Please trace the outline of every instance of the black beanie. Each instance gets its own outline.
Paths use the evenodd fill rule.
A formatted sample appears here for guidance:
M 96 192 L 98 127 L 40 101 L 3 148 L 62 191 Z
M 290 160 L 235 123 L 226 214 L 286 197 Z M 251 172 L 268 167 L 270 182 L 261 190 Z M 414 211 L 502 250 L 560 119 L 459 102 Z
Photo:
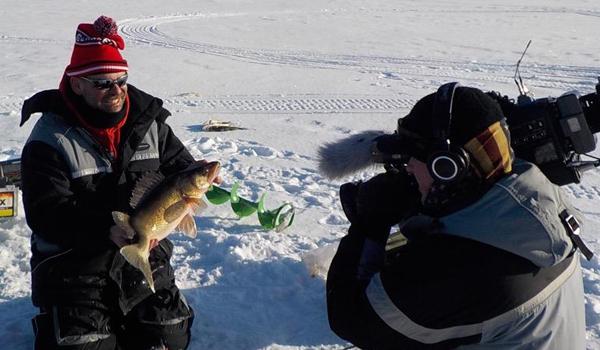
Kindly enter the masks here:
M 460 86 L 456 88 L 453 100 L 453 109 L 449 135 L 450 143 L 456 146 L 462 146 L 485 130 L 488 126 L 505 118 L 498 103 L 492 98 L 477 88 Z M 402 128 L 410 131 L 426 139 L 435 140 L 434 126 L 443 124 L 445 122 L 433 121 L 433 115 L 436 93 L 432 93 L 424 97 L 417 102 L 407 116 L 399 120 L 399 124 Z

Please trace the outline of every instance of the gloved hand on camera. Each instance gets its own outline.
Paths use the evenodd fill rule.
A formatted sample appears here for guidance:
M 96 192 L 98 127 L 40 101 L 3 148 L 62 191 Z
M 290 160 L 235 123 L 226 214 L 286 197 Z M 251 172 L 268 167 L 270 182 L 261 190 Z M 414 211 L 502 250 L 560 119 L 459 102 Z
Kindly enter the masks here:
M 417 212 L 420 206 L 420 194 L 411 177 L 405 173 L 398 173 L 386 172 L 375 176 L 364 182 L 345 183 L 340 188 L 340 200 L 346 216 L 353 226 L 353 231 L 359 231 L 372 240 L 385 244 L 391 227 Z

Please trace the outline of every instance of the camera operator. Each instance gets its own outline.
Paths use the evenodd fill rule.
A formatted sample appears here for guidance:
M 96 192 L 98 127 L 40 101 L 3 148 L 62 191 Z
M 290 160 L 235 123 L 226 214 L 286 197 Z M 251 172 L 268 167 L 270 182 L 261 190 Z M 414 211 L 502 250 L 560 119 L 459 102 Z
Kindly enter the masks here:
M 580 217 L 556 185 L 552 184 L 534 164 L 514 158 L 505 119 L 497 102 L 478 89 L 450 83 L 418 101 L 409 114 L 400 120 L 397 133 L 376 138 L 376 152 L 401 154 L 399 171 L 380 174 L 363 183 L 347 183 L 340 187 L 340 200 L 351 225 L 347 235 L 341 241 L 327 276 L 327 302 L 330 327 L 337 335 L 364 349 L 546 349 L 585 349 L 584 297 L 578 244 L 574 243 L 579 232 Z M 390 244 L 397 236 L 388 237 L 391 229 L 397 223 L 408 242 L 398 247 Z

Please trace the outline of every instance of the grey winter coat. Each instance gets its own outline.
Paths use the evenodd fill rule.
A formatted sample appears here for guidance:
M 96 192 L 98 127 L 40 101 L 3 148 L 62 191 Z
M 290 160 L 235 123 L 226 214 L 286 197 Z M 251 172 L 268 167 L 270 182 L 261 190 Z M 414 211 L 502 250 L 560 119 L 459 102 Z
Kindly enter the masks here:
M 388 252 L 384 263 L 371 279 L 363 283 L 356 279 L 356 273 L 366 261 L 367 250 L 372 257 L 373 242 L 352 231 L 343 240 L 331 266 L 328 278 L 328 306 L 330 325 L 337 334 L 362 348 L 379 349 L 451 349 L 525 349 L 540 350 L 585 349 L 585 325 L 584 298 L 579 254 L 574 248 L 569 227 L 560 216 L 568 213 L 582 223 L 582 217 L 566 200 L 559 187 L 554 185 L 531 163 L 516 161 L 513 174 L 499 181 L 477 202 L 448 216 L 437 219 L 421 216 L 410 218 L 401 228 L 402 233 L 414 239 L 406 245 Z

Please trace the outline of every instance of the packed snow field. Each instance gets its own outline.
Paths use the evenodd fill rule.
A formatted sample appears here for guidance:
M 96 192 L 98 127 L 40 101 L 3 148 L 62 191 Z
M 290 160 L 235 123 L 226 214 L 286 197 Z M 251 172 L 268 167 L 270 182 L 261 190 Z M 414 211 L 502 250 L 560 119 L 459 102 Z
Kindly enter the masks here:
M 301 259 L 315 250 L 327 256 L 349 226 L 336 196 L 340 183 L 372 176 L 382 169 L 372 169 L 338 181 L 327 180 L 317 170 L 316 151 L 320 145 L 370 128 L 392 132 L 397 118 L 405 115 L 419 98 L 435 90 L 442 82 L 453 81 L 514 96 L 518 95 L 512 79 L 515 65 L 529 39 L 534 41 L 520 68 L 525 82 L 540 98 L 573 90 L 592 92 L 600 74 L 600 43 L 596 37 L 600 22 L 600 5 L 596 0 L 556 1 L 487 1 L 463 0 L 445 3 L 429 1 L 368 1 L 346 0 L 320 1 L 198 1 L 186 0 L 131 2 L 62 2 L 2 0 L 3 19 L 0 23 L 0 160 L 18 158 L 36 118 L 19 128 L 21 102 L 39 90 L 56 88 L 71 53 L 76 26 L 105 14 L 116 19 L 127 45 L 123 54 L 130 64 L 130 83 L 162 99 L 173 115 L 168 121 L 195 157 L 221 161 L 225 189 L 239 181 L 241 195 L 255 201 L 265 192 L 268 209 L 287 201 L 295 205 L 297 215 L 293 225 L 281 233 L 262 230 L 255 215 L 238 221 L 228 205 L 212 206 L 195 220 L 200 234 L 194 241 L 178 234 L 171 236 L 176 248 L 173 260 L 178 283 L 196 311 L 191 349 L 340 349 L 349 345 L 329 331 L 326 313 L 323 270 L 308 269 Z M 29 231 L 21 206 L 18 217 L 0 222 L 0 337 L 4 349 L 31 349 L 33 337 L 29 321 L 36 311 L 30 304 Z M 600 171 L 591 170 L 580 183 L 563 187 L 588 219 L 584 239 L 600 254 Z M 600 349 L 600 261 L 598 255 L 591 261 L 582 260 L 585 284 L 588 349 Z M 218 133 L 205 131 L 201 124 L 211 119 L 231 122 L 245 129 Z

